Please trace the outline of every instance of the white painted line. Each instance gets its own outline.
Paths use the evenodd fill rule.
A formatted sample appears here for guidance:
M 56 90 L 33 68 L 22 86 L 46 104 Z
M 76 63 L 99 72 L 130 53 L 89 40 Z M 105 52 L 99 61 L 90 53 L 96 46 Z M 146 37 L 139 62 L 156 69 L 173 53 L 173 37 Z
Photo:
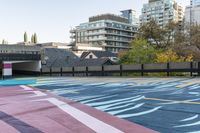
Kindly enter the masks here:
M 122 101 L 134 99 L 131 97 L 128 98 L 126 98 L 115 100 L 111 100 L 102 102 L 98 102 L 98 104 L 96 103 L 92 103 L 91 105 L 95 104 L 94 105 L 96 106 L 101 105 L 110 104 Z M 86 104 L 94 101 L 104 99 L 113 97 L 112 94 L 111 96 L 107 96 L 95 99 L 88 100 L 82 101 L 80 102 Z M 137 97 L 139 97 L 138 95 Z
M 124 104 L 120 106 L 120 105 L 112 107 L 110 107 L 106 109 L 103 109 L 101 110 L 105 112 L 106 110 L 106 112 L 110 110 L 115 110 L 125 108 L 131 105 L 133 105 L 133 103 L 131 103 L 125 104 L 127 103 Z
M 200 131 L 195 131 L 193 132 L 187 132 L 190 133 L 200 133 Z
M 132 114 L 118 115 L 118 117 L 123 118 L 128 118 L 132 117 L 139 116 L 151 113 L 160 109 L 162 106 L 158 106 L 160 107 L 153 108 L 153 109 L 142 112 Z
M 20 87 L 27 91 L 29 91 L 33 90 L 33 89 L 29 87 L 24 85 L 20 85 Z
M 82 100 L 81 103 L 85 103 L 84 104 L 95 101 L 104 99 L 109 98 L 111 98 L 116 96 L 118 95 L 113 95 L 109 96 L 105 96 L 91 99 L 87 100 Z
M 100 110 L 104 110 L 109 108 L 112 107 L 117 106 L 123 104 L 127 104 L 132 103 L 136 101 L 138 101 L 145 98 L 143 95 L 142 97 L 135 99 L 134 99 L 127 101 L 128 100 L 125 101 L 114 103 L 103 105 L 101 105 L 94 108 L 96 108 Z M 89 105 L 88 103 L 87 105 Z
M 107 133 L 105 132 L 112 133 L 110 132 L 115 133 L 123 133 L 123 132 L 116 128 L 101 121 L 93 117 L 88 114 L 69 105 L 64 102 L 61 101 L 55 98 L 46 98 L 48 99 L 43 99 L 38 101 L 48 101 L 53 104 L 57 106 L 59 108 L 65 112 L 69 114 L 76 119 L 85 125 L 93 130 L 98 133 Z
M 88 103 L 87 105 L 94 106 L 99 106 L 104 105 L 113 104 L 125 101 L 127 101 L 127 104 L 129 102 L 133 102 L 141 100 L 145 98 L 144 96 L 138 95 L 139 96 L 125 98 L 116 100 L 105 101 L 103 102 L 92 103 Z
M 146 103 L 140 103 L 142 104 L 138 104 L 132 107 L 121 110 L 120 110 L 109 112 L 110 113 L 113 115 L 116 115 L 121 113 L 124 112 L 136 109 L 144 105 Z
M 176 128 L 185 127 L 195 126 L 200 125 L 200 121 L 195 122 L 190 124 L 181 125 L 177 126 L 173 126 Z
M 33 91 L 33 93 L 37 94 L 33 96 L 30 97 L 39 97 L 46 96 L 48 95 L 40 91 Z
M 181 120 L 181 122 L 183 122 L 193 120 L 199 117 L 197 116 L 199 115 L 195 115 L 195 116 Z

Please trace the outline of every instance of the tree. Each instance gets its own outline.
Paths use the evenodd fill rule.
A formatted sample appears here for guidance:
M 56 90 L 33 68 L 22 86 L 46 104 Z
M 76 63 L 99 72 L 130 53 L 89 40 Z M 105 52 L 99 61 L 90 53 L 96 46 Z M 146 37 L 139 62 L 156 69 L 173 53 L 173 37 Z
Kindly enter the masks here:
M 38 43 L 37 36 L 36 32 L 35 34 L 34 32 L 34 43 Z
M 174 44 L 172 48 L 173 48 L 176 53 L 181 56 L 187 56 L 192 55 L 194 61 L 200 61 L 200 25 L 198 25 L 196 24 L 191 26 L 187 24 L 184 24 L 184 30 L 182 31 L 177 32 L 177 34 L 175 36 Z
M 3 38 L 2 43 L 3 44 L 5 44 L 5 40 Z
M 34 35 L 32 35 L 31 38 L 31 43 L 34 43 Z
M 24 34 L 24 41 L 25 43 L 28 42 L 28 36 L 26 31 Z
M 193 59 L 192 55 L 187 56 L 183 57 L 185 56 L 180 56 L 175 52 L 171 49 L 168 50 L 160 53 L 157 53 L 156 55 L 156 59 L 154 60 L 158 63 L 162 63 L 173 62 L 189 62 L 193 61 Z
M 179 23 L 176 23 L 172 21 L 168 21 L 170 22 L 164 26 L 160 27 L 162 26 L 158 25 L 156 21 L 152 19 L 152 20 L 146 23 L 142 24 L 142 25 L 139 29 L 139 31 L 137 35 L 138 38 L 144 38 L 149 41 L 148 42 L 148 43 L 158 49 L 161 49 L 169 47 L 173 44 L 175 32 L 179 30 Z
M 123 64 L 136 64 L 149 63 L 153 63 L 155 58 L 156 52 L 158 52 L 155 48 L 148 43 L 146 39 L 139 38 L 139 39 L 134 40 L 131 44 L 131 49 L 127 52 L 118 54 L 120 55 L 120 62 Z
M 2 44 L 8 44 L 8 40 L 7 42 L 4 38 L 2 41 Z

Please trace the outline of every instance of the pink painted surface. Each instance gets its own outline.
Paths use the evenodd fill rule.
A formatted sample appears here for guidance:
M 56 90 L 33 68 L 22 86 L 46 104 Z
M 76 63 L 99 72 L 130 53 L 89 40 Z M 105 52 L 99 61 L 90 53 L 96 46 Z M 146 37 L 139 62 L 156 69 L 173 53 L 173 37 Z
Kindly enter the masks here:
M 12 68 L 12 64 L 10 63 L 5 63 L 7 64 L 3 64 L 3 68 L 6 69 L 11 69 Z
M 19 133 L 17 132 L 25 133 L 29 132 L 34 133 L 95 133 L 95 128 L 101 126 L 96 123 L 92 123 L 92 126 L 89 126 L 85 123 L 81 122 L 82 117 L 79 113 L 80 118 L 76 118 L 68 112 L 70 112 L 66 107 L 66 111 L 61 109 L 61 108 L 65 109 L 65 105 L 69 106 L 74 109 L 86 114 L 110 127 L 110 129 L 115 129 L 120 132 L 127 133 L 157 133 L 157 132 L 134 123 L 129 122 L 118 118 L 108 114 L 87 106 L 52 94 L 48 92 L 39 90 L 35 88 L 28 89 L 23 86 L 16 86 L 14 87 L 4 87 L 0 88 L 0 116 L 1 120 L 0 125 L 0 132 L 13 133 Z M 63 104 L 58 105 L 54 100 L 55 104 L 50 102 L 45 99 L 55 99 Z M 43 96 L 37 96 L 38 91 L 47 95 Z

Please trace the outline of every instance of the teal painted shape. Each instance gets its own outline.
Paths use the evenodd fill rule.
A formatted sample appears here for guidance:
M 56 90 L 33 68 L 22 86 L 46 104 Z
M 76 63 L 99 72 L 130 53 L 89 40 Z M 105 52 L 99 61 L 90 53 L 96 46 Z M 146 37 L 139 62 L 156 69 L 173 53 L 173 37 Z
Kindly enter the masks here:
M 27 85 L 36 84 L 37 81 L 33 79 L 27 80 L 16 80 L 12 79 L 14 80 L 0 80 L 0 86 L 10 86 L 23 85 Z

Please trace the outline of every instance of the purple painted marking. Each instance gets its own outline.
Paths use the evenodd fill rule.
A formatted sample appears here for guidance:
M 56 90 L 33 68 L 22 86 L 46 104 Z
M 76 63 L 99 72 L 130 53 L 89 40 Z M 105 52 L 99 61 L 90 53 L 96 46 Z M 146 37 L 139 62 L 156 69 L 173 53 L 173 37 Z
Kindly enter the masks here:
M 12 68 L 12 64 L 3 64 L 3 68 L 5 69 L 9 69 L 10 68 L 11 69 Z

